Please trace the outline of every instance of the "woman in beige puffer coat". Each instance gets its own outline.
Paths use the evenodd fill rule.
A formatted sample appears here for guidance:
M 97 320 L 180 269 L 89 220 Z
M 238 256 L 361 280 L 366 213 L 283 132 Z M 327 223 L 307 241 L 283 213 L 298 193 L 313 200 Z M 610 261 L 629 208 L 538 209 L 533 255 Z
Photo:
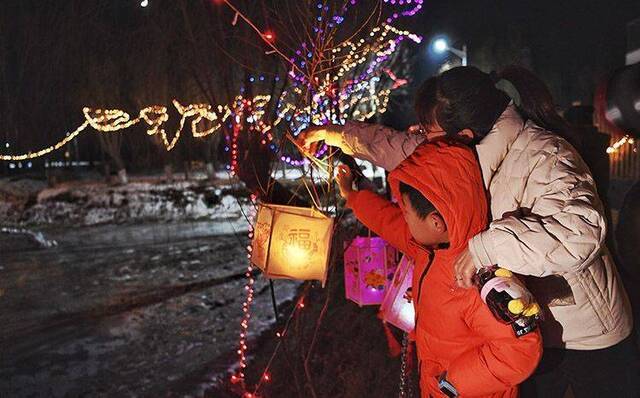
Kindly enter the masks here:
M 463 139 L 467 136 L 476 149 L 490 201 L 492 221 L 488 229 L 469 240 L 468 250 L 458 261 L 458 276 L 464 279 L 463 286 L 469 287 L 471 277 L 478 268 L 496 264 L 522 275 L 545 311 L 546 318 L 541 325 L 545 348 L 541 365 L 523 390 L 525 396 L 562 397 L 570 384 L 576 398 L 601 396 L 638 397 L 638 351 L 630 336 L 633 322 L 629 302 L 612 258 L 604 242 L 607 231 L 603 208 L 590 172 L 574 148 L 561 136 L 566 126 L 554 110 L 551 97 L 545 86 L 528 71 L 515 67 L 505 69 L 499 82 L 474 67 L 459 67 L 428 80 L 417 93 L 416 110 L 423 134 L 399 132 L 385 127 L 349 121 L 345 126 L 326 126 L 305 131 L 299 140 L 305 146 L 322 139 L 348 153 L 391 171 L 423 141 L 446 135 Z M 430 131 L 435 119 L 444 131 Z

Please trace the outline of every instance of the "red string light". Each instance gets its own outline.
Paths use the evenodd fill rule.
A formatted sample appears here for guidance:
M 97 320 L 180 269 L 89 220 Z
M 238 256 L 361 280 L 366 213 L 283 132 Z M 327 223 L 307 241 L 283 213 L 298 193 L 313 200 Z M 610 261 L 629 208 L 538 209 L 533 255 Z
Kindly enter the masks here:
M 238 349 L 237 353 L 239 357 L 239 367 L 237 372 L 231 376 L 230 380 L 232 384 L 242 383 L 244 389 L 244 380 L 245 376 L 244 371 L 247 366 L 245 353 L 247 349 L 247 345 L 249 321 L 251 317 L 250 312 L 250 306 L 253 300 L 254 289 L 253 288 L 255 281 L 252 276 L 253 266 L 250 262 L 245 273 L 247 280 L 245 286 L 246 294 L 246 298 L 243 304 L 242 309 L 244 314 L 241 323 L 241 331 L 239 335 Z M 253 237 L 253 221 L 256 215 L 255 206 L 257 198 L 255 194 L 251 194 L 250 199 L 253 206 L 249 211 L 248 219 L 249 223 L 249 237 Z M 250 261 L 252 249 L 251 246 L 247 246 L 247 256 Z M 245 397 L 255 397 L 250 393 L 246 393 Z
M 275 42 L 275 33 L 271 30 L 266 30 L 263 34 L 263 36 L 267 41 L 271 43 Z

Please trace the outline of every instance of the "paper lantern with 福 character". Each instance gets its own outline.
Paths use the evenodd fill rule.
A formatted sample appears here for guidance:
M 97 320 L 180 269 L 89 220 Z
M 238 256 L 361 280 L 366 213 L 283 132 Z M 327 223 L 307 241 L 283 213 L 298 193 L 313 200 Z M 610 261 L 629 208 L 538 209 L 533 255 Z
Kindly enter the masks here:
M 267 277 L 302 280 L 321 280 L 323 287 L 326 280 L 330 249 L 333 231 L 333 218 L 326 216 L 317 209 L 267 204 L 260 204 L 257 213 L 252 244 L 252 263 L 262 270 Z
M 345 291 L 346 297 L 361 306 L 366 305 L 377 305 L 381 304 L 388 287 L 392 281 L 397 262 L 397 251 L 381 238 L 377 237 L 357 237 L 353 241 L 345 243 L 344 259 Z
M 405 255 L 398 265 L 394 277 L 380 308 L 380 313 L 383 321 L 390 323 L 395 326 L 408 333 L 413 332 L 415 325 L 415 312 L 414 305 L 412 300 L 413 296 L 411 291 L 412 285 L 412 278 L 414 266 L 414 261 Z

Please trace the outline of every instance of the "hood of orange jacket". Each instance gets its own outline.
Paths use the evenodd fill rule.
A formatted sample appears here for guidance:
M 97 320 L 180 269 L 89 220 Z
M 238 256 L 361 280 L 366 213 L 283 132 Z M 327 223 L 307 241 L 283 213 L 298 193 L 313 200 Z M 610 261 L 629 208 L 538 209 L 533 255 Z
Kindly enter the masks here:
M 399 187 L 401 181 L 417 189 L 432 203 L 443 218 L 448 229 L 449 243 L 448 248 L 435 250 L 434 262 L 448 262 L 450 266 L 443 265 L 439 271 L 450 275 L 453 281 L 453 261 L 466 247 L 471 238 L 486 228 L 488 220 L 488 205 L 480 168 L 474 153 L 471 149 L 464 145 L 447 141 L 437 141 L 420 145 L 414 153 L 390 173 L 389 181 L 393 194 L 401 207 Z M 416 264 L 417 268 L 425 268 L 420 264 Z

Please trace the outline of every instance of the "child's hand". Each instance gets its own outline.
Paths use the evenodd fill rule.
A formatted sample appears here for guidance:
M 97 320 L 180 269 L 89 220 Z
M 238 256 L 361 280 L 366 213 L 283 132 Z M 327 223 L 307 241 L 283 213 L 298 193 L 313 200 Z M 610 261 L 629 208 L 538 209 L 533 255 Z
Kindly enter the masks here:
M 340 191 L 341 196 L 347 201 L 349 196 L 353 191 L 352 185 L 354 178 L 352 173 L 350 169 L 345 165 L 340 165 L 337 170 L 336 180 Z
M 469 288 L 473 286 L 473 278 L 477 270 L 473 262 L 473 259 L 468 248 L 459 255 L 454 264 L 454 269 L 455 281 L 459 287 L 464 288 Z

